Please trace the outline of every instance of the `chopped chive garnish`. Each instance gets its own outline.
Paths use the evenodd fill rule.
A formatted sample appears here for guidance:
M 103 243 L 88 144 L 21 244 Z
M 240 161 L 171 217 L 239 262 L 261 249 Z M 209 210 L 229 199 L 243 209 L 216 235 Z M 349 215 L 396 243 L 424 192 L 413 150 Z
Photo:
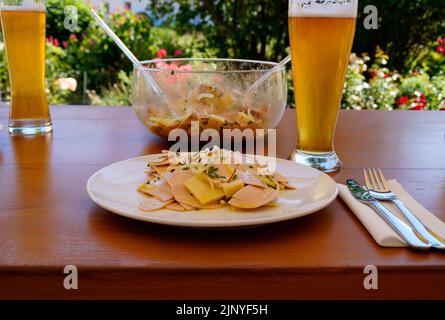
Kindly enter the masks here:
M 219 175 L 218 174 L 218 169 L 213 166 L 210 166 L 206 171 L 207 175 L 211 178 L 225 178 Z

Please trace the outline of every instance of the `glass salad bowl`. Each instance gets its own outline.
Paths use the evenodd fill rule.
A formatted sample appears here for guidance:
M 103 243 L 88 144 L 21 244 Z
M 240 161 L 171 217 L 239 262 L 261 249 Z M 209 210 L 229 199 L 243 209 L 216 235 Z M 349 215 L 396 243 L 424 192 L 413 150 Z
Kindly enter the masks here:
M 275 127 L 282 117 L 287 103 L 287 87 L 284 67 L 273 70 L 268 78 L 255 90 L 248 93 L 248 89 L 252 84 L 277 64 L 272 62 L 231 59 L 182 59 L 145 60 L 142 67 L 135 67 L 133 76 L 132 91 L 132 103 L 134 111 L 143 125 L 154 134 L 163 137 L 167 137 L 172 129 L 184 129 L 190 134 L 193 121 L 199 121 L 199 130 L 214 129 L 221 133 L 226 129 L 271 129 Z

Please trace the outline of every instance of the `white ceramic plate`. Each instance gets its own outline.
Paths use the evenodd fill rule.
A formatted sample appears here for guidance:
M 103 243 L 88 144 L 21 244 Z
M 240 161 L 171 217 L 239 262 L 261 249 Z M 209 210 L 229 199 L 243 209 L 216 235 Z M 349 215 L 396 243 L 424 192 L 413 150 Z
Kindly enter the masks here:
M 253 210 L 232 211 L 225 207 L 219 209 L 182 212 L 171 211 L 166 209 L 154 212 L 145 212 L 137 208 L 138 204 L 145 196 L 136 191 L 137 187 L 144 181 L 147 162 L 156 159 L 160 155 L 148 155 L 118 162 L 101 169 L 91 176 L 87 183 L 87 191 L 92 200 L 100 206 L 114 213 L 130 218 L 155 223 L 194 228 L 227 228 L 250 227 L 268 224 L 293 219 L 313 213 L 327 206 L 336 198 L 338 191 L 335 181 L 327 175 L 317 170 L 287 160 L 277 159 L 277 168 L 280 173 L 289 178 L 290 183 L 295 186 L 297 190 L 289 190 L 281 191 L 277 201 L 278 206 L 263 207 Z

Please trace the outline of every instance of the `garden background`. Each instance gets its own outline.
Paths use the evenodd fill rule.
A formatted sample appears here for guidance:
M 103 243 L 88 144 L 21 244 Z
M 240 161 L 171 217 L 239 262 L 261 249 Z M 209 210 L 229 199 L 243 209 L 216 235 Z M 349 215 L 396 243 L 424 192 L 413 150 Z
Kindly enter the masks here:
M 361 0 L 356 35 L 341 108 L 354 109 L 374 109 L 445 110 L 445 0 Z M 117 34 L 141 60 L 170 57 L 226 57 L 278 61 L 288 54 L 287 0 L 162 0 L 148 3 L 150 15 L 136 14 L 124 9 L 107 15 L 105 8 L 99 8 Z M 80 0 L 47 0 L 47 87 L 50 104 L 130 105 L 131 64 L 92 20 L 88 4 Z M 9 100 L 9 81 L 3 43 L 0 39 L 0 89 L 2 101 Z M 369 4 L 377 6 L 379 15 L 379 28 L 375 30 L 366 30 L 363 25 L 363 8 Z M 64 9 L 68 4 L 78 8 L 78 27 L 71 31 L 64 28 Z M 293 88 L 289 69 L 289 102 L 293 104 Z M 180 9 L 171 15 L 174 6 Z

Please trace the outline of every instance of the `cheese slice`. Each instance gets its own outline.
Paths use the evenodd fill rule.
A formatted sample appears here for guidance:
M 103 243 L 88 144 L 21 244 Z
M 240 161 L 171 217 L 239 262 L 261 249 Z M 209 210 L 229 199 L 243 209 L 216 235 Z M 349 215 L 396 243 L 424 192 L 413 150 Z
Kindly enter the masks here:
M 209 203 L 218 201 L 224 198 L 225 194 L 222 189 L 216 186 L 212 189 L 209 183 L 204 178 L 205 173 L 201 173 L 186 181 L 184 185 L 191 194 L 203 205 Z
M 238 191 L 244 187 L 244 182 L 241 180 L 237 180 L 229 183 L 224 183 L 220 184 L 220 185 L 222 189 L 225 194 L 226 198 L 230 198 Z

